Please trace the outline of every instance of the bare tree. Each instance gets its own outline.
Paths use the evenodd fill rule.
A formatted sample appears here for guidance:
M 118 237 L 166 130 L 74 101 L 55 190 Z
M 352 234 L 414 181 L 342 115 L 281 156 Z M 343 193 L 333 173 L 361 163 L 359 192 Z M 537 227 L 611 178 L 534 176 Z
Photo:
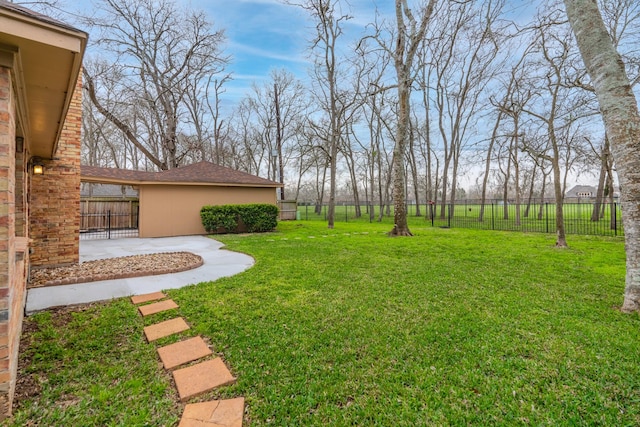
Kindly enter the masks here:
M 87 66 L 84 70 L 86 86 L 90 98 L 100 113 L 120 129 L 138 150 L 159 169 L 167 169 L 179 166 L 182 160 L 193 148 L 190 138 L 182 139 L 178 136 L 191 133 L 190 125 L 197 119 L 199 126 L 204 126 L 203 119 L 199 111 L 194 111 L 194 96 L 198 97 L 213 76 L 222 72 L 228 60 L 222 53 L 223 31 L 213 31 L 203 12 L 177 9 L 174 3 L 167 0 L 101 0 L 98 4 L 98 17 L 90 23 L 101 30 L 101 36 L 95 40 L 95 46 L 102 49 L 110 55 L 110 61 L 93 62 L 100 67 Z M 109 89 L 118 93 L 117 97 L 106 97 L 105 84 L 109 84 Z M 121 114 L 135 108 L 138 121 L 134 121 L 131 114 Z M 116 70 L 120 79 L 109 81 L 104 81 L 115 73 L 111 70 Z
M 567 247 L 564 217 L 564 196 L 567 172 L 571 168 L 572 156 L 576 154 L 574 147 L 576 142 L 574 128 L 582 113 L 581 109 L 587 101 L 566 86 L 568 71 L 573 65 L 571 61 L 572 49 L 571 40 L 555 10 L 539 16 L 540 23 L 536 25 L 537 41 L 539 59 L 532 64 L 531 71 L 539 73 L 528 81 L 531 99 L 521 110 L 539 124 L 538 132 L 545 136 L 537 138 L 529 138 L 529 142 L 522 147 L 531 154 L 543 159 L 551 164 L 555 199 L 556 247 Z M 530 129 L 530 133 L 536 132 Z
M 617 168 L 621 187 L 621 196 L 626 247 L 626 285 L 622 311 L 631 312 L 640 310 L 640 178 L 637 173 L 640 149 L 640 115 L 635 97 L 621 57 L 615 48 L 603 22 L 596 0 L 564 0 L 568 16 L 583 59 L 595 90 Z
M 351 19 L 350 15 L 342 12 L 340 0 L 307 0 L 303 2 L 288 2 L 305 10 L 316 23 L 316 32 L 311 44 L 311 49 L 316 52 L 315 71 L 315 82 L 319 85 L 314 93 L 328 117 L 329 127 L 328 142 L 329 148 L 328 159 L 330 164 L 329 193 L 329 203 L 327 217 L 329 229 L 334 228 L 335 202 L 337 183 L 337 163 L 341 132 L 338 79 L 340 73 L 337 42 L 343 34 L 343 26 L 345 21 Z
M 262 150 L 262 157 L 268 159 L 266 175 L 272 179 L 284 183 L 284 171 L 292 157 L 297 156 L 293 153 L 296 143 L 297 135 L 305 119 L 305 114 L 308 108 L 308 99 L 305 87 L 294 75 L 283 69 L 271 71 L 271 79 L 260 86 L 254 84 L 252 94 L 243 99 L 242 105 L 249 109 L 253 122 L 253 132 L 262 134 L 259 140 L 263 142 L 256 149 Z M 284 189 L 280 194 L 280 199 L 284 200 Z
M 408 4 L 407 0 L 395 0 L 395 28 L 389 31 L 390 39 L 384 40 L 382 36 L 382 29 L 378 27 L 375 37 L 381 47 L 388 52 L 394 63 L 397 97 L 397 122 L 395 130 L 395 141 L 393 153 L 393 184 L 394 226 L 388 235 L 395 236 L 412 236 L 407 221 L 405 175 L 405 156 L 409 137 L 411 114 L 411 104 L 410 100 L 412 87 L 416 77 L 414 66 L 418 50 L 422 43 L 435 6 L 436 1 L 421 2 L 419 8 L 419 15 L 416 16 Z

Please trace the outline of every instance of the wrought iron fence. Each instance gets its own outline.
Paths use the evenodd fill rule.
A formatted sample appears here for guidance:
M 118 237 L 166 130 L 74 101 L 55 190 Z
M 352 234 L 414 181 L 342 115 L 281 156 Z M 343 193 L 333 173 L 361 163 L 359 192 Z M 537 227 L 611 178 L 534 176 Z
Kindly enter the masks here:
M 544 200 L 525 204 L 505 203 L 498 201 L 483 203 L 472 200 L 462 200 L 452 204 L 407 205 L 408 221 L 415 226 L 426 223 L 435 227 L 466 228 L 512 231 L 556 233 L 556 206 L 554 202 Z M 575 202 L 564 202 L 562 211 L 564 220 L 565 232 L 569 234 L 620 236 L 624 235 L 621 218 L 620 206 L 617 202 L 597 204 L 593 202 L 580 200 Z M 364 204 L 360 206 L 347 202 L 341 202 L 336 204 L 334 222 L 352 222 L 356 221 L 373 222 L 393 222 L 393 206 L 384 206 L 381 212 L 379 205 Z M 298 217 L 302 220 L 327 220 L 328 206 L 305 202 L 300 202 L 298 206 Z
M 138 237 L 138 217 L 139 211 L 137 207 L 130 212 L 122 213 L 113 213 L 109 210 L 99 213 L 81 213 L 81 221 L 80 240 L 99 239 L 108 239 L 130 237 Z

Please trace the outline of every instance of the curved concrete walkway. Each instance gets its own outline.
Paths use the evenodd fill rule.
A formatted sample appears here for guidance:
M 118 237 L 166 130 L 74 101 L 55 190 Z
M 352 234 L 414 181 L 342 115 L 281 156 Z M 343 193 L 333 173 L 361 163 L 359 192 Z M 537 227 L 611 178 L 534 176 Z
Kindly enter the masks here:
M 106 240 L 81 240 L 80 245 L 80 262 L 101 259 L 151 253 L 184 251 L 194 253 L 201 256 L 204 262 L 201 267 L 177 273 L 74 284 L 29 289 L 27 295 L 26 314 L 53 307 L 93 302 L 128 296 L 145 294 L 167 289 L 173 289 L 238 274 L 255 264 L 253 258 L 247 255 L 221 249 L 224 245 L 216 240 L 202 236 L 185 236 L 183 237 L 155 238 L 133 238 Z

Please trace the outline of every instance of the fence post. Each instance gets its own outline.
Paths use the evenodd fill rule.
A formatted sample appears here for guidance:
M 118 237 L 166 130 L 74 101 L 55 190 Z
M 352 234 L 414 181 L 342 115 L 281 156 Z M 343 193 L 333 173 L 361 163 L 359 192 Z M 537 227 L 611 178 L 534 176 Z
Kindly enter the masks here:
M 111 212 L 109 209 L 107 212 L 107 231 L 108 239 L 111 239 Z
M 617 203 L 614 202 L 613 205 L 613 210 L 612 214 L 614 225 L 614 236 L 615 236 L 619 235 L 617 233 L 618 228 L 617 225 Z
M 451 224 L 452 208 L 452 204 L 449 204 L 448 207 L 448 216 L 447 214 L 448 220 L 448 228 L 451 228 Z

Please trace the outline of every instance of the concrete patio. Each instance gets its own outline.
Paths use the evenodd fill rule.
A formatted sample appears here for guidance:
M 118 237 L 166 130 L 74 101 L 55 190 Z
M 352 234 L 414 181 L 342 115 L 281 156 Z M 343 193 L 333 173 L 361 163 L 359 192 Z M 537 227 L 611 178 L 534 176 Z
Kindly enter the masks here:
M 27 297 L 26 312 L 28 314 L 53 307 L 87 303 L 129 296 L 146 294 L 168 289 L 174 289 L 237 274 L 252 266 L 255 262 L 250 256 L 222 249 L 224 245 L 216 240 L 203 236 L 186 236 L 182 237 L 152 238 L 131 238 L 107 240 L 83 240 L 80 244 L 80 262 L 133 255 L 184 251 L 193 253 L 203 257 L 203 266 L 178 273 L 101 281 L 68 285 L 53 286 L 29 289 Z

